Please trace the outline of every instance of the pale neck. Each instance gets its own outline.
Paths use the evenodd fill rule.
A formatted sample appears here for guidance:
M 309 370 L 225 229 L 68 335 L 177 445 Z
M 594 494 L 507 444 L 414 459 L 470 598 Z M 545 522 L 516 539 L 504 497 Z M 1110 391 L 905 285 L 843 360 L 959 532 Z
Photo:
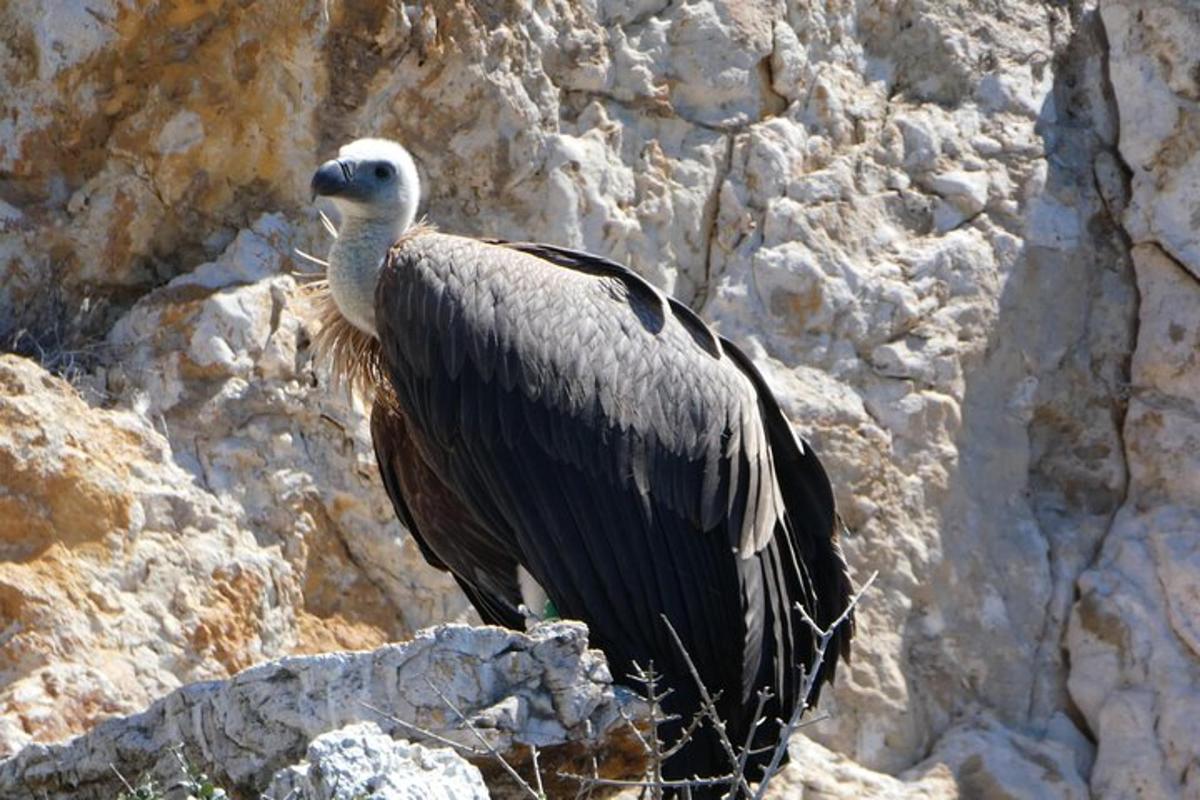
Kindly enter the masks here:
M 375 290 L 385 255 L 407 226 L 407 220 L 376 219 L 346 216 L 330 253 L 327 274 L 332 295 L 343 316 L 356 327 L 373 336 L 377 336 L 374 309 Z

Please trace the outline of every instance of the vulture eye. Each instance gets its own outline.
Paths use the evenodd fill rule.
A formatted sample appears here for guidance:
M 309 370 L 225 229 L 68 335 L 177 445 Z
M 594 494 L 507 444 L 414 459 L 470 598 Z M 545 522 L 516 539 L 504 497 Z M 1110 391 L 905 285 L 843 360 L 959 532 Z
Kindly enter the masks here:
M 374 174 L 378 179 L 383 180 L 391 177 L 392 171 L 389 166 L 380 164 L 374 168 Z

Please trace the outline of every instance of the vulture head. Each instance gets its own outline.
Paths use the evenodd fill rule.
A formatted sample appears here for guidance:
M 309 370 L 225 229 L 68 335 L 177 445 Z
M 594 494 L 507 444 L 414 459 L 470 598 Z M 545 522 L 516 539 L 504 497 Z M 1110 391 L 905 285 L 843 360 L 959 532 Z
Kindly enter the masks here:
M 340 220 L 337 238 L 330 252 L 327 271 L 329 291 L 340 313 L 357 331 L 376 336 L 374 313 L 375 289 L 385 255 L 401 235 L 413 225 L 419 200 L 419 181 L 414 161 L 405 148 L 389 140 L 366 138 L 352 142 L 340 148 L 337 158 L 324 162 L 312 177 L 311 184 L 313 195 L 328 198 L 336 207 Z
M 311 185 L 314 196 L 325 196 L 335 204 L 343 219 L 359 219 L 391 223 L 397 235 L 410 226 L 415 218 L 419 197 L 419 181 L 414 161 L 406 149 L 397 143 L 383 139 L 358 139 L 340 148 L 337 158 L 323 163 L 312 178 Z

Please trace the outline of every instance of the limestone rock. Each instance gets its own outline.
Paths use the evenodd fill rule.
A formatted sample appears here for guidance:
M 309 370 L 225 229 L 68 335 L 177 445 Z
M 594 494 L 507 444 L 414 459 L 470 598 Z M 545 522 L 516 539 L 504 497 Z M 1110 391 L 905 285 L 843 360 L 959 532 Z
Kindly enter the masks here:
M 0 752 L 10 753 L 33 738 L 52 741 L 81 731 L 113 713 L 128 713 L 186 681 L 225 675 L 283 651 L 294 643 L 299 577 L 285 560 L 256 546 L 252 532 L 234 524 L 232 510 L 201 490 L 174 459 L 167 441 L 141 415 L 90 408 L 71 387 L 25 359 L 0 355 L 0 537 L 4 550 L 0 579 L 5 636 L 0 651 L 0 705 L 7 723 L 0 732 Z
M 308 745 L 304 762 L 277 772 L 264 794 L 266 798 L 300 800 L 352 800 L 368 795 L 379 800 L 485 800 L 490 797 L 479 770 L 449 748 L 431 748 L 403 740 L 395 740 L 383 733 L 374 722 L 353 724 L 319 736 Z
M 1111 75 L 1121 113 L 1120 143 L 1122 156 L 1132 173 L 1132 198 L 1123 220 L 1134 242 L 1155 242 L 1200 279 L 1200 227 L 1195 223 L 1200 214 L 1200 82 L 1198 75 L 1197 33 L 1200 28 L 1200 12 L 1194 4 L 1178 0 L 1146 6 L 1142 3 L 1105 0 L 1101 10 L 1111 49 Z
M 85 401 L 26 365 L 0 403 L 15 424 L 0 431 L 0 456 L 39 476 L 2 495 L 6 590 L 0 605 L 0 696 L 14 710 L 0 717 L 0 750 L 63 737 L 187 682 L 295 651 L 372 646 L 461 613 L 466 604 L 447 578 L 426 568 L 378 488 L 362 415 L 311 361 L 292 247 L 321 255 L 327 246 L 306 195 L 310 169 L 348 138 L 369 133 L 402 139 L 420 161 L 428 216 L 446 230 L 579 246 L 630 264 L 745 346 L 828 467 L 850 532 L 844 544 L 857 578 L 882 572 L 863 608 L 855 657 L 824 701 L 833 718 L 807 732 L 833 755 L 815 761 L 881 795 L 954 796 L 961 785 L 1074 796 L 1083 777 L 1098 796 L 1195 794 L 1196 576 L 1196 305 L 1198 172 L 1196 63 L 1200 34 L 1194 3 L 1118 0 L 904 3 L 767 2 L 407 3 L 168 3 L 152 0 L 46 4 L 17 0 L 0 9 L 0 75 L 12 113 L 0 115 L 0 341 L 73 378 Z M 526 711 L 509 703 L 486 710 L 488 720 L 519 720 Z M 74 430 L 76 461 L 50 459 Z M 56 480 L 79 489 L 69 503 L 47 488 Z
M 120 406 L 112 411 L 89 407 L 73 388 L 24 360 L 6 357 L 0 402 L 0 509 L 6 563 L 0 564 L 4 624 L 16 632 L 0 644 L 5 669 L 0 699 L 13 724 L 0 728 L 0 753 L 9 754 L 31 739 L 50 741 L 80 732 L 108 715 L 129 712 L 184 682 L 228 675 L 261 660 L 295 652 L 374 646 L 406 636 L 425 624 L 460 617 L 467 605 L 448 577 L 429 568 L 397 522 L 375 477 L 364 413 L 318 379 L 305 353 L 306 329 L 294 278 L 285 273 L 296 230 L 279 216 L 265 216 L 233 239 L 219 256 L 145 297 L 114 326 L 103 346 L 108 365 L 77 382 L 84 395 Z
M 1080 597 L 1072 610 L 1067 644 L 1072 658 L 1068 689 L 1099 744 L 1090 787 L 1102 799 L 1135 796 L 1190 797 L 1200 792 L 1199 716 L 1200 646 L 1195 620 L 1200 617 L 1200 566 L 1196 544 L 1200 523 L 1200 423 L 1197 310 L 1200 299 L 1200 257 L 1195 220 L 1200 201 L 1197 183 L 1200 159 L 1196 145 L 1200 15 L 1191 3 L 1165 3 L 1150 7 L 1124 2 L 1103 2 L 1101 9 L 1111 51 L 1111 75 L 1121 123 L 1120 150 L 1131 176 L 1132 196 L 1123 211 L 1124 224 L 1135 245 L 1132 251 L 1140 297 L 1137 345 L 1132 357 L 1129 409 L 1123 424 L 1129 475 L 1128 491 L 1094 564 L 1079 580 Z
M 1093 791 L 1100 797 L 1151 796 L 1188 796 L 1200 789 L 1192 766 L 1200 760 L 1200 699 L 1194 689 L 1200 679 L 1200 550 L 1196 541 L 1200 525 L 1200 467 L 1195 458 L 1200 442 L 1200 407 L 1195 389 L 1195 304 L 1200 302 L 1200 282 L 1155 245 L 1143 244 L 1133 249 L 1142 299 L 1138 344 L 1133 361 L 1133 394 L 1125 430 L 1131 482 L 1128 499 L 1119 511 L 1096 564 L 1080 580 L 1080 599 L 1073 609 L 1068 644 L 1071 654 L 1070 692 L 1098 740 L 1097 762 L 1091 777 Z
M 169 3 L 110 0 L 46 4 L 21 0 L 0 10 L 0 27 L 9 32 L 0 51 L 9 110 L 0 123 L 0 170 L 18 182 L 17 203 L 31 218 L 16 228 L 22 243 L 20 261 L 6 260 L 0 269 L 7 305 L 0 336 L 22 325 L 38 329 L 55 302 L 73 310 L 85 296 L 99 303 L 94 318 L 77 323 L 98 333 L 111 323 L 115 314 L 104 309 L 114 292 L 144 290 L 220 251 L 222 238 L 245 226 L 266 206 L 243 186 L 284 187 L 299 194 L 308 183 L 308 167 L 287 155 L 316 145 L 309 132 L 288 123 L 315 101 L 320 79 L 310 47 L 321 4 L 273 3 L 250 12 L 219 2 L 181 9 Z M 255 120 L 228 111 L 228 102 L 254 97 Z M 45 280 L 54 273 L 55 292 L 45 292 Z
M 194 684 L 172 692 L 138 715 L 110 720 L 66 744 L 32 745 L 0 765 L 0 794 L 13 800 L 110 798 L 120 788 L 110 763 L 127 776 L 154 775 L 166 783 L 179 769 L 173 746 L 229 790 L 250 794 L 286 786 L 333 797 L 330 768 L 366 782 L 372 769 L 389 770 L 402 758 L 419 762 L 422 771 L 437 771 L 443 780 L 461 777 L 472 792 L 479 789 L 479 773 L 456 758 L 406 745 L 383 746 L 380 737 L 357 723 L 371 723 L 381 731 L 420 742 L 426 730 L 472 749 L 479 744 L 452 709 L 470 717 L 514 697 L 528 710 L 516 725 L 508 721 L 475 725 L 497 750 L 512 757 L 517 744 L 546 749 L 545 766 L 571 764 L 579 772 L 591 748 L 626 725 L 619 709 L 625 693 L 615 691 L 602 655 L 587 648 L 586 628 L 570 622 L 538 626 L 528 635 L 488 627 L 443 626 L 423 631 L 407 643 L 366 651 L 291 657 L 255 666 L 228 680 Z M 309 765 L 301 777 L 293 767 L 307 754 Z M 492 757 L 484 752 L 477 760 L 487 764 Z
M 770 788 L 769 797 L 782 799 L 799 796 L 813 800 L 889 800 L 957 797 L 996 800 L 1021 800 L 1032 797 L 1083 800 L 1088 797 L 1087 787 L 1078 770 L 1071 747 L 1054 741 L 1039 741 L 1016 733 L 993 721 L 983 718 L 952 727 L 928 758 L 895 777 L 870 770 L 828 750 L 808 738 L 798 737 L 791 749 L 793 762 Z
M 1086 800 L 1090 795 L 1074 750 L 1071 745 L 1051 738 L 1033 738 L 1005 728 L 985 717 L 955 726 L 942 737 L 930 756 L 902 774 L 902 778 L 922 784 L 937 779 L 948 771 L 953 775 L 957 795 L 966 798 L 993 798 L 997 800 L 1017 800 L 1030 797 L 1057 798 L 1064 800 Z M 1077 743 L 1086 750 L 1087 742 L 1080 735 Z

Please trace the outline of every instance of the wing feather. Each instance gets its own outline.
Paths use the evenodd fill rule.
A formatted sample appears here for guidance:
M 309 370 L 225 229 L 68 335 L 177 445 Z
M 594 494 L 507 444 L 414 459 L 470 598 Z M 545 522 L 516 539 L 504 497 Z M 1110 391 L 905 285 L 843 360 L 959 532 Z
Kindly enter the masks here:
M 695 704 L 685 673 L 660 621 L 665 614 L 681 636 L 707 685 L 732 689 L 722 701 L 732 715 L 764 679 L 781 690 L 802 638 L 792 621 L 792 602 L 814 602 L 817 586 L 798 565 L 815 551 L 807 538 L 820 531 L 833 501 L 823 472 L 814 473 L 794 435 L 786 458 L 787 480 L 803 485 L 781 487 L 772 451 L 780 445 L 779 419 L 791 431 L 749 360 L 719 338 L 686 307 L 667 299 L 620 264 L 541 244 L 490 244 L 437 234 L 410 238 L 391 253 L 376 296 L 382 360 L 398 401 L 437 447 L 430 448 L 430 466 L 478 520 L 536 578 L 564 615 L 586 620 L 618 676 L 650 658 L 674 680 L 679 708 Z M 806 487 L 816 476 L 827 485 Z
M 519 627 L 524 619 L 517 609 L 519 590 L 515 580 L 515 559 L 466 513 L 462 504 L 423 462 L 404 417 L 386 395 L 375 401 L 371 416 L 372 439 L 383 484 L 398 517 L 415 541 L 427 562 L 441 570 L 450 570 L 486 623 Z M 487 579 L 479 581 L 480 574 L 487 575 Z

